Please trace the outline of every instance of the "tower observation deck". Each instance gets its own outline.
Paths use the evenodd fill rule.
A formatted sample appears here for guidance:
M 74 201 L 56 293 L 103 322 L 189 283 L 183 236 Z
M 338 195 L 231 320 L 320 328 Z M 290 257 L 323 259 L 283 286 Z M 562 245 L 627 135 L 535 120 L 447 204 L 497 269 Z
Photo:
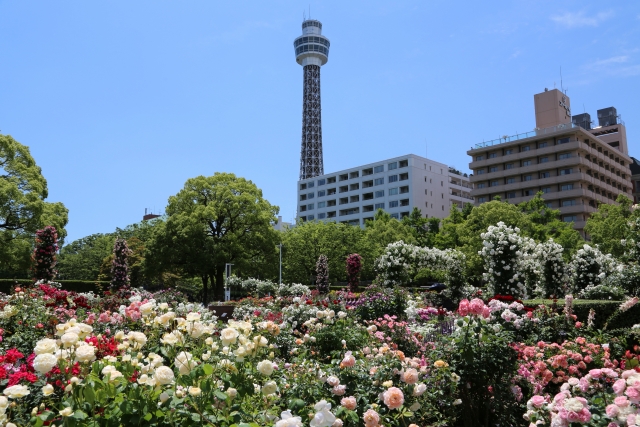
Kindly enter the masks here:
M 320 69 L 328 60 L 330 41 L 322 35 L 322 25 L 319 21 L 309 19 L 302 23 L 303 35 L 295 39 L 294 44 L 297 63 L 303 66 L 304 73 L 303 86 L 303 107 L 300 176 L 301 180 L 324 174 L 323 165 L 321 112 Z

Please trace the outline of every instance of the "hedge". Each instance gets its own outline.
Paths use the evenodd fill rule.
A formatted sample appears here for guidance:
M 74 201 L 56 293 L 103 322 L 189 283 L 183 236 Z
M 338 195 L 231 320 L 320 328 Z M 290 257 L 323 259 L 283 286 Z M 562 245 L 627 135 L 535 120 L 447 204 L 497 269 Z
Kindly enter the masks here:
M 79 292 L 88 292 L 92 291 L 97 293 L 109 288 L 111 282 L 105 281 L 92 281 L 70 280 L 56 280 L 55 283 L 60 283 L 63 290 Z M 27 279 L 0 279 L 0 292 L 9 294 L 16 285 L 23 286 L 30 286 L 34 284 L 33 280 Z
M 585 300 L 575 299 L 573 302 L 573 312 L 582 323 L 586 326 L 587 321 L 590 309 L 594 308 L 595 314 L 594 325 L 595 329 L 603 329 L 608 320 L 618 309 L 622 303 L 621 301 L 599 300 Z M 537 299 L 533 300 L 526 300 L 522 302 L 529 307 L 535 307 L 539 305 L 545 305 L 549 306 L 553 305 L 553 300 L 547 299 Z M 564 310 L 564 299 L 557 299 L 557 305 L 559 310 Z M 613 329 L 610 324 L 606 329 Z

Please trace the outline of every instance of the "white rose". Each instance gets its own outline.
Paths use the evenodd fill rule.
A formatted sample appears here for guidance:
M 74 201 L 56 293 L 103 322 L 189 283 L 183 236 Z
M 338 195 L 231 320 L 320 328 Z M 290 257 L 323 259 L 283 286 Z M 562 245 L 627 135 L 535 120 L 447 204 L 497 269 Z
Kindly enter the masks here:
M 420 396 L 425 392 L 427 388 L 425 384 L 421 383 L 418 383 L 414 388 L 413 395 L 416 396 Z
M 233 388 L 229 387 L 226 392 L 229 397 L 229 398 L 234 399 L 237 395 L 237 389 Z
M 161 403 L 165 403 L 170 397 L 167 392 L 162 392 L 159 398 L 161 402 Z
M 266 396 L 273 394 L 275 394 L 277 390 L 277 386 L 275 382 L 273 381 L 267 381 L 262 388 L 262 393 Z
M 62 344 L 67 348 L 72 346 L 76 344 L 78 342 L 79 338 L 78 334 L 77 334 L 73 332 L 66 332 L 66 333 L 62 335 L 61 340 Z
M 15 399 L 23 397 L 29 394 L 30 394 L 30 392 L 26 386 L 20 385 L 16 385 L 8 387 L 2 392 L 11 399 Z
M 226 328 L 221 331 L 220 335 L 223 345 L 227 346 L 231 344 L 235 344 L 239 334 L 237 330 L 232 328 Z
M 50 353 L 45 353 L 38 355 L 34 358 L 33 362 L 33 366 L 36 371 L 42 374 L 48 373 L 53 367 L 57 365 L 58 359 L 56 356 Z
M 36 343 L 34 350 L 34 354 L 39 355 L 45 353 L 55 353 L 58 348 L 56 340 L 47 338 L 40 340 Z
M 188 392 L 191 396 L 196 397 L 200 396 L 202 392 L 200 388 L 192 386 L 191 386 L 188 388 Z
M 72 408 L 70 407 L 66 407 L 66 408 L 60 411 L 59 412 L 60 415 L 64 417 L 68 417 L 72 415 L 74 412 Z
M 140 313 L 144 316 L 150 315 L 152 313 L 155 306 L 155 303 L 151 302 L 146 302 L 148 303 L 143 304 L 139 307 Z
M 48 396 L 54 393 L 54 387 L 50 384 L 48 384 L 43 387 L 42 388 L 42 392 L 44 396 Z
M 169 384 L 173 382 L 175 377 L 172 369 L 166 366 L 160 366 L 155 370 L 154 377 L 160 385 L 165 385 Z
M 75 360 L 82 363 L 86 363 L 94 361 L 96 358 L 95 352 L 96 350 L 94 346 L 88 345 L 84 345 L 77 348 L 75 352 Z
M 164 334 L 160 341 L 164 344 L 170 345 L 171 346 L 175 345 L 178 341 L 178 337 L 173 333 L 168 333 Z
M 274 368 L 273 367 L 273 362 L 272 362 L 268 360 L 264 360 L 260 362 L 259 362 L 257 366 L 258 371 L 264 375 L 266 376 L 270 376 L 273 372 Z
M 178 369 L 180 374 L 185 375 L 189 374 L 194 367 L 195 369 L 196 363 L 192 358 L 192 354 L 182 351 L 184 352 L 179 353 L 174 362 Z

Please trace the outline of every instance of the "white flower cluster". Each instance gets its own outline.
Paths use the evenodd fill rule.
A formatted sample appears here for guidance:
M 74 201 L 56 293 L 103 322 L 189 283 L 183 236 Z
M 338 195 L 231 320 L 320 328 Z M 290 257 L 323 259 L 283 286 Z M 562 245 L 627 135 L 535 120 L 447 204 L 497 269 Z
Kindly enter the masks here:
M 617 270 L 617 263 L 610 254 L 603 254 L 598 248 L 585 244 L 582 249 L 578 250 L 574 255 L 570 265 L 571 273 L 573 277 L 573 288 L 577 291 L 585 291 L 603 284 L 607 276 L 614 274 Z
M 535 247 L 535 243 L 531 239 L 520 236 L 520 228 L 512 228 L 500 221 L 496 226 L 489 226 L 486 233 L 480 234 L 483 241 L 483 247 L 479 254 L 484 259 L 485 269 L 483 276 L 488 285 L 489 292 L 494 294 L 509 295 L 519 298 L 527 298 L 527 292 L 525 284 L 525 278 L 522 272 L 526 267 L 526 261 Z
M 307 295 L 311 293 L 310 287 L 297 283 L 292 284 L 280 284 L 277 291 L 277 295 L 281 297 L 296 296 L 300 296 Z
M 566 293 L 564 288 L 569 279 L 567 272 L 567 267 L 563 257 L 563 247 L 551 239 L 546 242 L 537 244 L 530 255 L 523 260 L 523 267 L 526 273 L 526 282 L 529 291 L 540 297 L 544 298 L 553 295 L 557 297 L 561 297 Z
M 446 275 L 446 283 L 448 287 L 457 287 L 463 283 L 465 259 L 464 254 L 454 249 L 441 250 L 436 248 L 419 247 L 399 241 L 388 245 L 384 253 L 375 262 L 375 268 L 384 286 L 390 286 L 408 283 L 419 270 L 425 268 L 444 271 Z

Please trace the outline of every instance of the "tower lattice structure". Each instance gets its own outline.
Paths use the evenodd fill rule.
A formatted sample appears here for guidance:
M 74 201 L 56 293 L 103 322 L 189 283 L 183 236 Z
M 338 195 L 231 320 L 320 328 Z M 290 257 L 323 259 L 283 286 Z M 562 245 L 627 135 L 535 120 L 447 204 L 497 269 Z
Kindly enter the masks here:
M 324 174 L 323 161 L 322 134 L 320 77 L 321 66 L 328 61 L 330 43 L 328 39 L 322 35 L 322 24 L 316 20 L 306 20 L 302 23 L 303 35 L 295 39 L 294 44 L 297 62 L 303 66 L 303 106 L 300 175 L 301 180 Z

